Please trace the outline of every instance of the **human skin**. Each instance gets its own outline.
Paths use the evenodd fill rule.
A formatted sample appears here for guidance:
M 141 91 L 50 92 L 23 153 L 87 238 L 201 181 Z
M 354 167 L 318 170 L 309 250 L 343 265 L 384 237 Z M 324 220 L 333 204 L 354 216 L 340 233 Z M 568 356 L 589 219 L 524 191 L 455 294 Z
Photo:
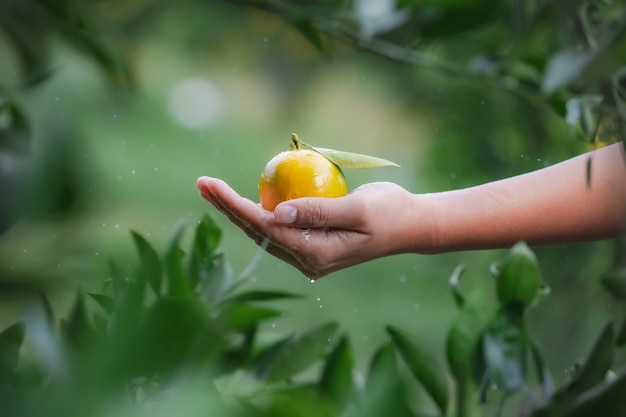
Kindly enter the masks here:
M 318 279 L 335 271 L 377 258 L 404 253 L 432 254 L 464 250 L 506 248 L 521 240 L 531 245 L 547 245 L 606 239 L 620 236 L 626 229 L 626 162 L 623 145 L 619 143 L 593 151 L 536 171 L 468 188 L 427 194 L 414 194 L 394 183 L 382 182 L 366 184 L 339 198 L 302 198 L 280 203 L 273 212 L 265 210 L 258 204 L 241 196 L 221 179 L 200 176 L 196 183 L 201 195 L 268 252 L 294 266 L 310 279 Z

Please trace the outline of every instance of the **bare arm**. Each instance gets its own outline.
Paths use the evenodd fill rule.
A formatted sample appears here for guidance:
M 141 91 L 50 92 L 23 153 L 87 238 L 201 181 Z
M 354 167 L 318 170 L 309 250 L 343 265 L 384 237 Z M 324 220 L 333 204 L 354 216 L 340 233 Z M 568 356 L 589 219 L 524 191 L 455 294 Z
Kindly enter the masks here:
M 239 195 L 220 179 L 201 177 L 197 184 L 203 197 L 210 202 L 270 253 L 291 264 L 311 278 L 319 278 L 337 270 L 380 257 L 401 253 L 436 253 L 465 250 L 507 247 L 522 239 L 532 245 L 563 243 L 617 237 L 624 231 L 626 224 L 626 165 L 623 146 L 619 143 L 537 171 L 465 189 L 429 194 L 413 194 L 398 185 L 390 183 L 365 184 L 341 199 L 303 198 L 282 203 L 272 212 L 264 210 L 256 203 Z M 588 176 L 588 159 L 592 162 Z
M 466 189 L 430 195 L 437 209 L 435 251 L 441 252 L 454 250 L 507 247 L 520 240 L 536 245 L 578 242 L 615 237 L 624 229 L 626 217 L 626 164 L 621 142 L 537 171 Z

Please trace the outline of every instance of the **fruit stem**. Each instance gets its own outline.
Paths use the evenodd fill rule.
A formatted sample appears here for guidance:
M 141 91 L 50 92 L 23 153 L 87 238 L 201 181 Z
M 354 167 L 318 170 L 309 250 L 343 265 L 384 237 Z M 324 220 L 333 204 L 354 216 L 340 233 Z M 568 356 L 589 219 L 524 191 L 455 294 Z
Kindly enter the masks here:
M 293 133 L 292 134 L 292 146 L 295 146 L 295 150 L 300 150 L 301 148 L 301 142 L 297 134 Z

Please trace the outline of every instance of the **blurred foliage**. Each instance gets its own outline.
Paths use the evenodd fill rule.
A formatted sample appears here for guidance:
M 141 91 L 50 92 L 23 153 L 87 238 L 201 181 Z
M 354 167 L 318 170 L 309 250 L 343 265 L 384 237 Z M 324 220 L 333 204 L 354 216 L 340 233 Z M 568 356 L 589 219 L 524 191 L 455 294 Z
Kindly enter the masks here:
M 573 130 L 592 143 L 603 137 L 624 138 L 625 128 L 626 61 L 621 53 L 626 47 L 626 9 L 620 1 L 505 1 L 495 5 L 484 0 L 462 1 L 439 1 L 417 0 L 375 2 L 366 0 L 339 3 L 319 1 L 312 5 L 308 2 L 259 0 L 239 0 L 234 2 L 262 8 L 278 14 L 293 25 L 325 54 L 331 53 L 325 35 L 347 42 L 351 45 L 388 58 L 431 69 L 448 76 L 475 79 L 546 103 L 571 126 Z
M 181 249 L 182 228 L 162 255 L 139 233 L 132 233 L 140 264 L 130 272 L 123 263 L 111 262 L 110 277 L 101 292 L 78 292 L 67 317 L 58 321 L 45 294 L 28 309 L 23 321 L 0 332 L 0 414 L 13 416 L 202 415 L 350 415 L 473 416 L 490 410 L 540 416 L 626 415 L 620 396 L 626 387 L 626 373 L 615 348 L 626 344 L 626 313 L 602 329 L 587 358 L 556 388 L 544 358 L 528 329 L 534 307 L 545 294 L 534 254 L 519 244 L 491 270 L 497 278 L 493 293 L 480 287 L 465 294 L 458 282 L 465 269 L 454 270 L 451 289 L 459 309 L 443 345 L 446 363 L 410 333 L 393 324 L 386 327 L 387 338 L 370 359 L 367 374 L 357 381 L 352 341 L 335 321 L 274 338 L 260 330 L 263 322 L 283 314 L 271 303 L 298 297 L 278 290 L 244 291 L 243 281 L 235 281 L 225 256 L 218 248 L 222 232 L 209 217 L 201 220 L 187 252 Z M 397 93 L 417 112 L 427 107 L 439 108 L 440 124 L 428 161 L 434 165 L 456 168 L 442 187 L 463 186 L 510 172 L 510 154 L 543 155 L 536 168 L 579 146 L 576 141 L 554 144 L 554 119 L 590 148 L 626 139 L 626 5 L 621 1 L 508 0 L 494 4 L 485 0 L 315 1 L 289 0 L 185 0 L 174 3 L 161 0 L 1 0 L 0 5 L 0 51 L 4 65 L 15 63 L 14 77 L 0 79 L 0 233 L 4 233 L 21 217 L 62 219 L 74 215 L 94 197 L 85 180 L 92 168 L 81 162 L 81 132 L 77 117 L 62 120 L 50 109 L 50 120 L 32 120 L 25 96 L 44 87 L 61 68 L 54 58 L 63 44 L 99 68 L 113 90 L 135 92 L 142 86 L 134 66 L 138 47 L 157 22 L 166 21 L 174 9 L 190 8 L 183 25 L 167 27 L 165 35 L 193 54 L 221 47 L 224 34 L 232 36 L 245 21 L 228 7 L 254 7 L 284 19 L 329 61 L 344 46 L 398 63 L 395 79 Z M 616 248 L 616 270 L 607 271 L 601 281 L 618 307 L 624 304 L 623 254 Z M 546 268 L 572 276 L 595 255 L 579 246 L 566 252 L 567 263 L 552 263 Z M 282 87 L 293 97 L 313 65 L 302 65 L 298 75 L 275 71 Z M 447 78 L 448 91 L 430 89 L 428 79 Z M 477 105 L 500 117 L 475 118 Z M 272 68 L 280 68 L 282 57 L 274 51 Z M 412 397 L 419 387 L 425 392 L 423 402 Z M 524 120 L 511 129 L 508 117 Z M 529 164 L 513 168 L 527 171 Z M 10 284 L 2 277 L 2 289 Z
M 555 388 L 549 369 L 527 329 L 526 311 L 545 296 L 539 265 L 533 252 L 523 243 L 517 243 L 493 270 L 498 297 L 490 299 L 487 287 L 477 287 L 468 292 L 459 288 L 463 267 L 457 268 L 450 281 L 459 311 L 447 335 L 445 364 L 409 332 L 392 325 L 386 327 L 388 338 L 373 355 L 363 381 L 358 384 L 350 339 L 334 321 L 269 340 L 261 327 L 263 322 L 281 315 L 281 311 L 267 306 L 266 302 L 298 298 L 295 294 L 272 290 L 242 290 L 249 277 L 234 278 L 220 249 L 221 231 L 211 218 L 205 216 L 198 224 L 189 249 L 184 251 L 179 244 L 183 228 L 176 232 L 163 256 L 138 232 L 132 233 L 139 261 L 128 275 L 112 260 L 109 277 L 101 292 L 78 292 L 67 316 L 57 320 L 45 295 L 32 302 L 23 320 L 0 331 L 0 400 L 3 416 L 131 416 L 177 415 L 266 416 L 376 416 L 390 412 L 404 416 L 478 416 L 491 395 L 498 395 L 497 416 L 518 409 L 519 415 L 560 417 L 584 415 L 601 410 L 604 417 L 623 416 L 626 412 L 620 393 L 626 389 L 626 368 L 614 363 L 616 340 L 613 323 L 605 326 L 585 361 L 564 386 Z M 410 393 L 417 383 L 428 395 L 417 401 Z M 624 281 L 622 276 L 606 282 Z
M 521 114 L 523 108 L 538 104 L 546 106 L 568 126 L 572 134 L 595 146 L 624 139 L 626 130 L 626 69 L 622 51 L 626 49 L 626 8 L 621 1 L 545 1 L 511 0 L 493 5 L 483 0 L 463 1 L 341 1 L 229 0 L 233 4 L 263 9 L 281 17 L 295 28 L 324 55 L 333 57 L 333 42 L 339 42 L 417 68 L 424 68 L 454 80 L 462 80 L 485 96 L 480 105 L 490 106 L 505 120 L 508 114 Z M 20 95 L 46 81 L 58 69 L 53 58 L 56 43 L 61 41 L 93 61 L 113 85 L 132 91 L 137 85 L 133 64 L 134 45 L 156 20 L 170 12 L 171 4 L 159 0 L 110 1 L 106 2 L 45 0 L 4 0 L 0 6 L 0 26 L 10 49 L 3 52 L 12 55 L 18 63 L 19 79 L 15 82 L 0 81 L 0 146 L 2 162 L 2 189 L 7 195 L 30 194 L 19 179 L 27 172 L 29 125 L 27 112 L 18 105 Z M 506 121 L 473 119 L 470 109 L 478 103 L 464 101 L 458 89 L 442 96 L 414 89 L 415 94 L 443 109 L 453 99 L 458 100 L 456 114 L 448 118 L 434 147 L 432 163 L 458 168 L 451 175 L 455 178 L 477 166 L 485 167 L 485 175 L 474 179 L 480 182 L 492 177 L 506 164 L 501 155 L 502 141 L 525 143 L 526 149 L 540 149 L 550 158 L 546 138 L 555 134 L 548 127 L 549 112 L 531 110 L 524 131 L 513 133 L 506 129 Z M 50 178 L 48 189 L 58 188 L 61 201 L 51 204 L 51 210 L 71 205 L 79 190 L 68 191 L 67 181 L 56 182 Z M 14 199 L 2 209 L 0 224 L 4 230 L 22 210 L 26 197 Z M 493 94 L 498 88 L 520 96 L 519 109 L 502 109 L 498 96 Z M 450 130 L 461 126 L 480 133 L 481 123 L 490 123 L 492 128 L 471 139 L 454 137 Z M 193 4 L 206 11 L 209 24 L 216 18 L 209 13 L 225 11 L 201 0 L 185 0 L 178 7 Z M 189 21 L 189 26 L 209 37 L 218 37 L 203 21 Z M 409 91 L 419 85 L 402 75 L 400 83 Z M 199 41 L 197 36 L 183 35 L 180 40 L 191 47 Z M 444 187 L 469 185 L 462 180 Z

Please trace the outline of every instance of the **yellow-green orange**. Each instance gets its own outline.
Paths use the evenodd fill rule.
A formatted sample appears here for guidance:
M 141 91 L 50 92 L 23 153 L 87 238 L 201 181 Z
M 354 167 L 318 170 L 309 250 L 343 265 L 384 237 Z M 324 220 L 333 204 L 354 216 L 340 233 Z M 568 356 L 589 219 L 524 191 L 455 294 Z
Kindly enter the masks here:
M 293 150 L 282 152 L 274 157 L 268 162 L 263 171 L 258 186 L 259 195 L 262 207 L 271 211 L 280 203 L 287 200 L 304 197 L 325 197 L 330 198 L 344 196 L 349 190 L 343 173 L 340 168 L 320 153 L 310 150 L 297 148 Z

